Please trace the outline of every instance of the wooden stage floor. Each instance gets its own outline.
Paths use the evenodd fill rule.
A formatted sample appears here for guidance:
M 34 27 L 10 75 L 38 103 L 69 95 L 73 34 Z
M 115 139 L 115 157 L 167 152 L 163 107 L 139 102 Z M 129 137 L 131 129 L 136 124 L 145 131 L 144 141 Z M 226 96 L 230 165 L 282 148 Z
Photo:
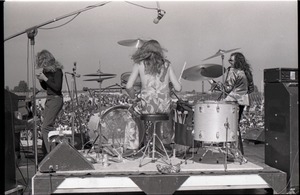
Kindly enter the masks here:
M 174 188 L 178 189 L 171 194 L 199 194 L 199 192 L 206 194 L 264 194 L 285 193 L 286 174 L 278 170 L 264 164 L 264 143 L 255 144 L 252 142 L 244 142 L 244 156 L 248 161 L 247 163 L 229 162 L 225 163 L 223 156 L 218 153 L 214 153 L 208 152 L 200 163 L 199 159 L 201 153 L 195 154 L 194 158 L 190 159 L 186 161 L 181 158 L 171 158 L 172 166 L 181 162 L 180 167 L 180 172 L 173 174 L 161 174 L 156 167 L 157 164 L 165 165 L 161 160 L 151 164 L 150 159 L 146 158 L 142 161 L 142 167 L 139 167 L 140 158 L 133 160 L 125 160 L 121 163 L 116 163 L 109 161 L 110 164 L 106 167 L 98 163 L 94 164 L 95 170 L 81 171 L 59 171 L 51 174 L 52 180 L 52 192 L 59 194 L 81 194 L 88 191 L 92 194 L 106 193 L 115 194 L 126 192 L 130 194 L 143 194 L 152 189 L 147 189 L 135 180 L 151 183 L 150 187 L 157 188 L 156 181 L 164 182 L 173 180 L 169 176 L 184 183 Z M 17 184 L 23 187 L 24 194 L 33 194 L 33 187 L 36 194 L 47 194 L 49 186 L 49 173 L 41 173 L 36 170 L 33 158 L 25 158 L 24 153 L 22 153 L 16 170 Z M 80 190 L 73 191 L 74 183 Z M 36 179 L 32 184 L 32 178 Z M 170 185 L 168 182 L 164 185 Z M 117 189 L 114 185 L 118 185 Z M 218 164 L 215 160 L 218 159 Z M 204 185 L 197 185 L 201 183 Z

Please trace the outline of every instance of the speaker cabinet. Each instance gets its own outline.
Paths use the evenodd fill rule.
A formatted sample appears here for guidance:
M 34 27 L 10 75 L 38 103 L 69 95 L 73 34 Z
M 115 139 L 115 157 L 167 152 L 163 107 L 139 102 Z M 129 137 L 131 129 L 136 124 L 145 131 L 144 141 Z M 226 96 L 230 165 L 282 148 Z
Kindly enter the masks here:
M 299 188 L 299 139 L 298 134 L 299 130 L 298 121 L 298 81 L 288 82 L 279 82 L 283 79 L 274 82 L 275 79 L 271 79 L 271 82 L 265 79 L 264 94 L 265 92 L 265 164 L 283 171 L 287 173 L 288 188 Z M 265 71 L 265 76 L 268 75 L 268 70 Z M 274 70 L 272 70 L 272 74 L 274 74 Z M 284 73 L 288 75 L 294 75 L 291 74 Z M 291 81 L 288 78 L 287 81 Z
M 18 107 L 18 96 L 6 90 L 5 91 L 5 123 L 4 121 L 5 127 L 5 179 L 5 191 L 7 191 L 17 187 L 16 178 L 15 148 L 14 137 L 14 112 L 17 111 Z

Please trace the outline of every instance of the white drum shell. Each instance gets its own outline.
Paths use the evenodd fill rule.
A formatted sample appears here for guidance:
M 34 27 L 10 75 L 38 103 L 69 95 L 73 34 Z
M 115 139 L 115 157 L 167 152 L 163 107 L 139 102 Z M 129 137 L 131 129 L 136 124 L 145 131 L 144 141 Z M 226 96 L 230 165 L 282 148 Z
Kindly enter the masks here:
M 211 101 L 206 101 L 198 103 L 194 106 L 194 140 L 206 142 L 237 142 L 238 118 L 239 109 L 238 104 L 233 102 Z M 226 128 L 227 130 L 227 140 L 226 137 Z

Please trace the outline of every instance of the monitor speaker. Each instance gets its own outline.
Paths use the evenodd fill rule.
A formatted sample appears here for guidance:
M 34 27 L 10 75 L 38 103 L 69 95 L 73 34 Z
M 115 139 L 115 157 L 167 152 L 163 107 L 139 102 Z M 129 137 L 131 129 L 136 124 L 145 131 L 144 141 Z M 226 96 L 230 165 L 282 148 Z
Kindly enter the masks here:
M 44 158 L 39 165 L 39 171 L 41 172 L 45 172 L 66 171 L 87 170 L 94 170 L 94 166 L 79 152 L 72 146 L 68 143 L 64 141 L 60 143 L 45 157 Z

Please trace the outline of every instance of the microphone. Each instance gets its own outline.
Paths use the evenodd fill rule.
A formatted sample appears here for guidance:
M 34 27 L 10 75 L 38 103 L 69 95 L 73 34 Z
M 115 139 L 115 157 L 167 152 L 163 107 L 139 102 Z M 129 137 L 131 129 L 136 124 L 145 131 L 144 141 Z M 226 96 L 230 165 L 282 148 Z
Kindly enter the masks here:
M 164 10 L 158 9 L 158 14 L 157 18 L 156 18 L 152 21 L 156 24 L 159 23 L 159 22 L 165 14 L 166 12 Z

